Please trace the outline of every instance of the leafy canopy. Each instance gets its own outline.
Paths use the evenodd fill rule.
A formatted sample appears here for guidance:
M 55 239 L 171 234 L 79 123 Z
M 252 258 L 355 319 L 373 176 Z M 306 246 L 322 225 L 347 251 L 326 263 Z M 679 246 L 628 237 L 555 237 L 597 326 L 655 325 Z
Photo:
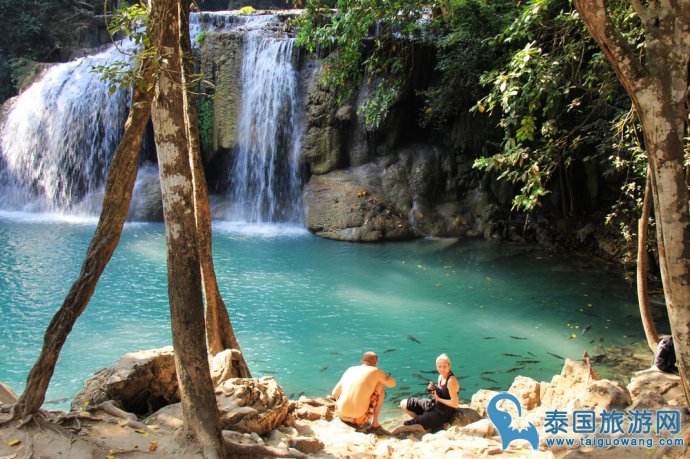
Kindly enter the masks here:
M 327 8 L 323 0 L 308 0 L 298 23 L 299 28 L 298 42 L 311 52 L 318 51 L 325 54 L 335 51 L 329 58 L 324 69 L 325 82 L 336 91 L 339 103 L 352 97 L 354 89 L 364 81 L 372 87 L 372 95 L 360 108 L 360 113 L 364 113 L 367 124 L 377 128 L 385 118 L 399 95 L 411 67 L 415 44 L 422 40 L 433 28 L 434 24 L 428 17 L 429 7 L 439 7 L 441 2 L 433 1 L 426 7 L 413 0 L 338 0 L 335 9 Z

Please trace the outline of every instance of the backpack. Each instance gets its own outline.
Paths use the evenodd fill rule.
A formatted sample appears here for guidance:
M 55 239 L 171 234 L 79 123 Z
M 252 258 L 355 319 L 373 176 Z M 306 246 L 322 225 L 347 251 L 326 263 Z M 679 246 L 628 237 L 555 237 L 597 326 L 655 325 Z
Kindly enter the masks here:
M 678 374 L 678 370 L 676 366 L 676 360 L 674 344 L 672 336 L 661 340 L 658 345 L 655 354 L 653 363 L 660 371 Z

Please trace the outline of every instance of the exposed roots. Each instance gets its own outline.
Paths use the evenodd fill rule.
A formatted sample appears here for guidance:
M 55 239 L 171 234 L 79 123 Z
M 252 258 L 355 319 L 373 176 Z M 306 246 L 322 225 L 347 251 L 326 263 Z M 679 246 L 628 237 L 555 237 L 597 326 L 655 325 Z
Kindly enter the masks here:
M 223 432 L 223 440 L 226 451 L 226 455 L 229 457 L 244 456 L 259 456 L 282 457 L 287 457 L 301 459 L 305 459 L 310 457 L 294 448 L 287 450 L 280 449 L 264 445 L 254 444 L 244 444 L 233 441 L 227 438 Z
M 137 429 L 141 429 L 149 433 L 153 433 L 146 424 L 140 422 L 135 414 L 125 411 L 117 407 L 112 400 L 108 400 L 90 409 L 90 411 L 101 410 L 113 416 L 125 419 L 125 422 L 120 425 L 123 426 L 128 426 Z

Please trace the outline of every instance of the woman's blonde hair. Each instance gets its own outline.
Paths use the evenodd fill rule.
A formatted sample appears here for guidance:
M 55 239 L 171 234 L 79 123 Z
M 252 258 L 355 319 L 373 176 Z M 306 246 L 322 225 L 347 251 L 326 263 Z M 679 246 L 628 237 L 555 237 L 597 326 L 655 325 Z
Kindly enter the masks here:
M 447 354 L 443 353 L 436 358 L 436 362 L 442 361 L 446 361 L 450 367 L 451 363 L 450 359 Z

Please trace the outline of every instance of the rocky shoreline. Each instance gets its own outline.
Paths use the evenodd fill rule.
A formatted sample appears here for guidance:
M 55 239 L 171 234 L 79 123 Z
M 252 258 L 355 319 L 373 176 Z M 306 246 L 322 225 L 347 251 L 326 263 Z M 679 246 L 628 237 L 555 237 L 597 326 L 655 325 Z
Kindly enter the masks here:
M 252 456 L 270 453 L 282 457 L 480 457 L 490 455 L 513 457 L 687 457 L 689 447 L 556 447 L 546 443 L 552 438 L 579 438 L 582 434 L 564 433 L 551 435 L 546 413 L 553 411 L 593 410 L 601 420 L 600 412 L 677 410 L 681 415 L 682 431 L 673 437 L 690 436 L 680 378 L 651 368 L 635 372 L 627 386 L 619 382 L 601 378 L 588 362 L 565 359 L 563 370 L 548 383 L 517 375 L 508 391 L 520 401 L 522 416 L 518 417 L 516 405 L 501 401 L 497 406 L 525 426 L 532 422 L 539 435 L 539 449 L 534 451 L 526 440 L 515 440 L 503 451 L 500 436 L 487 416 L 488 402 L 499 392 L 480 390 L 473 395 L 470 405 L 461 405 L 452 421 L 445 429 L 433 434 L 404 434 L 397 436 L 358 432 L 334 416 L 334 403 L 329 399 L 301 397 L 290 401 L 273 377 L 243 379 L 231 377 L 232 353 L 227 351 L 212 360 L 212 370 L 224 439 L 236 449 L 234 454 Z M 177 434 L 182 426 L 182 415 L 176 385 L 172 347 L 127 354 L 114 366 L 100 371 L 86 382 L 84 388 L 74 399 L 70 413 L 56 412 L 45 413 L 52 430 L 41 423 L 18 429 L 10 423 L 0 429 L 0 458 L 38 457 L 170 457 L 181 454 L 185 457 L 202 457 Z M 0 402 L 5 413 L 16 397 L 7 386 L 0 385 Z M 383 426 L 390 431 L 401 422 L 401 418 L 384 421 Z M 596 435 L 602 438 L 623 438 L 625 433 Z M 654 425 L 650 435 L 655 437 L 658 426 Z

